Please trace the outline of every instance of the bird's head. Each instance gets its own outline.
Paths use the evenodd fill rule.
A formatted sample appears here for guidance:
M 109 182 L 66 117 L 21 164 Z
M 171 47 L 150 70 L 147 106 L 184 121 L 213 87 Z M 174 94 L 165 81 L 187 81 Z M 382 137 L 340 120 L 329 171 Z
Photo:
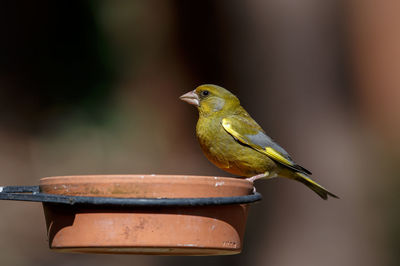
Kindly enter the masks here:
M 240 102 L 236 96 L 227 90 L 219 86 L 210 84 L 206 84 L 198 87 L 194 90 L 187 93 L 181 96 L 180 95 L 180 99 L 190 104 L 195 105 L 198 109 L 201 115 L 210 115 L 216 113 L 216 112 L 234 110 L 239 106 L 240 106 Z

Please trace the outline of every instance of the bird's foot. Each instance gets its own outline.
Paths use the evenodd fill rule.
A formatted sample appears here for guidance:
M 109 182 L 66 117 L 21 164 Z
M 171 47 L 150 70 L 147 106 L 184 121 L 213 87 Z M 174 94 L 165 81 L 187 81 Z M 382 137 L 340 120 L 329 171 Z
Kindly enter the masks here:
M 253 176 L 249 178 L 246 178 L 246 180 L 251 181 L 249 182 L 254 183 L 254 181 L 262 178 L 267 177 L 269 176 L 269 172 L 267 170 L 267 172 Z M 256 192 L 256 189 L 254 185 L 253 186 L 253 194 L 257 193 Z
M 267 177 L 269 176 L 269 172 L 267 170 L 267 172 L 253 176 L 249 178 L 247 178 L 245 179 L 253 183 L 254 181 L 262 178 Z

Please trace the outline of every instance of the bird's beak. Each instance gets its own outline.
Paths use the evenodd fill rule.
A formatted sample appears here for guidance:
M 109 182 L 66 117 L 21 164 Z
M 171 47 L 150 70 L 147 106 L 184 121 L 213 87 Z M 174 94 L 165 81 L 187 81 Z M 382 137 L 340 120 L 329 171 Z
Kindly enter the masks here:
M 198 96 L 195 92 L 195 90 L 193 90 L 179 97 L 182 100 L 190 104 L 197 106 L 199 106 L 200 102 L 200 100 Z

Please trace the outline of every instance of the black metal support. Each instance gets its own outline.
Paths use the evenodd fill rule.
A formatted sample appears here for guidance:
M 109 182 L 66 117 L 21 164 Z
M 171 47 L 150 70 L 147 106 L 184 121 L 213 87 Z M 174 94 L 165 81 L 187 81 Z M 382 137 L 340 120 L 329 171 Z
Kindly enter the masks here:
M 122 198 L 100 197 L 72 196 L 58 195 L 52 194 L 40 193 L 39 186 L 6 186 L 4 187 L 0 187 L 0 200 L 29 201 L 36 202 L 54 203 L 72 205 L 89 205 L 126 206 L 156 207 L 165 206 L 201 206 L 220 205 L 243 204 L 256 202 L 262 199 L 262 195 L 256 191 L 254 194 L 244 196 L 224 197 L 194 198 Z
M 2 189 L 0 189 L 2 193 L 39 193 L 39 186 L 3 186 L 5 187 L 0 187 Z

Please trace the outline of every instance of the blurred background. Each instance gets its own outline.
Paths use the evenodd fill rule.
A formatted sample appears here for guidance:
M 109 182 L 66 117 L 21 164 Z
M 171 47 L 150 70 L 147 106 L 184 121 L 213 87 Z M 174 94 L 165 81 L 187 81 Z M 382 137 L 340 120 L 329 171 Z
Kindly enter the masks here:
M 44 176 L 83 174 L 173 174 L 228 175 L 215 167 L 205 159 L 195 139 L 196 109 L 177 99 L 180 95 L 203 83 L 213 83 L 228 88 L 241 99 L 242 104 L 270 135 L 288 151 L 297 162 L 312 171 L 316 180 L 342 198 L 324 201 L 304 186 L 284 179 L 257 182 L 257 190 L 263 194 L 264 200 L 252 206 L 248 221 L 243 252 L 239 255 L 216 257 L 159 257 L 153 256 L 61 254 L 50 251 L 47 245 L 45 223 L 40 204 L 0 201 L 0 255 L 3 265 L 178 265 L 288 265 L 400 265 L 400 226 L 399 199 L 400 126 L 400 2 L 396 0 L 376 1 L 370 0 L 330 1 L 307 0 L 227 1 L 135 1 L 131 0 L 45 1 L 2 1 L 0 12 L 0 185 L 36 185 Z

